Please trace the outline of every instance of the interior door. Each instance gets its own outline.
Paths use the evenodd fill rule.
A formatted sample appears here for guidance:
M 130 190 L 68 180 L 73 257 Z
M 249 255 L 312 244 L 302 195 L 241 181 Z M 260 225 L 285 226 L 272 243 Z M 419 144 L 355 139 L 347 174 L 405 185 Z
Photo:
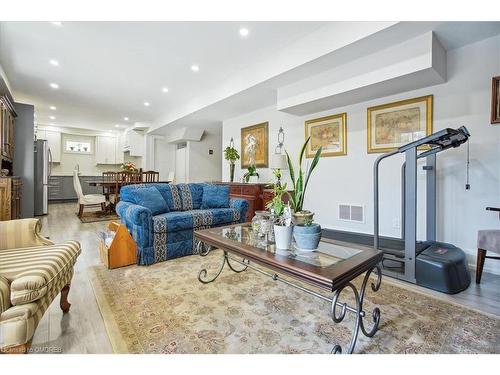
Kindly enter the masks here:
M 186 168 L 187 164 L 186 152 L 187 148 L 185 145 L 178 145 L 178 147 L 176 151 L 175 172 L 175 183 L 186 183 L 187 172 Z

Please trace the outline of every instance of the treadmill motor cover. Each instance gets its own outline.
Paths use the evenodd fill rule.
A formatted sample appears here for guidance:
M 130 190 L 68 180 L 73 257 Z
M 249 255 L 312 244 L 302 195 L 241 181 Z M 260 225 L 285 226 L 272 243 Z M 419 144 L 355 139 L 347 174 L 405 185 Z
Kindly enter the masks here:
M 451 244 L 431 241 L 426 241 L 427 248 L 418 255 L 416 259 L 416 278 L 417 284 L 426 287 L 446 293 L 453 294 L 463 291 L 470 285 L 471 280 L 469 271 L 467 265 L 467 259 L 465 253 L 459 248 Z

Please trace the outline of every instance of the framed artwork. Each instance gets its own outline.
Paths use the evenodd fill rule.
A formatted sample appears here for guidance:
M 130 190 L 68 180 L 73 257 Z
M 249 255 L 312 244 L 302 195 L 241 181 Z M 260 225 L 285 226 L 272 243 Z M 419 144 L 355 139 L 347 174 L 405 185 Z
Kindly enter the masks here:
M 372 153 L 389 152 L 407 143 L 415 141 L 431 134 L 432 130 L 433 95 L 425 96 L 386 104 L 367 108 L 367 131 L 368 153 Z
M 252 165 L 254 165 L 258 168 L 268 168 L 268 122 L 262 123 L 247 127 L 241 129 L 241 168 L 247 168 Z
M 492 91 L 491 114 L 491 124 L 499 124 L 500 122 L 500 76 L 497 76 L 492 78 Z
M 311 139 L 306 149 L 306 158 L 313 158 L 317 150 L 322 147 L 321 157 L 325 157 L 347 155 L 346 128 L 346 123 L 347 113 L 342 113 L 315 119 L 309 120 L 305 122 L 305 134 L 306 140 L 310 135 Z

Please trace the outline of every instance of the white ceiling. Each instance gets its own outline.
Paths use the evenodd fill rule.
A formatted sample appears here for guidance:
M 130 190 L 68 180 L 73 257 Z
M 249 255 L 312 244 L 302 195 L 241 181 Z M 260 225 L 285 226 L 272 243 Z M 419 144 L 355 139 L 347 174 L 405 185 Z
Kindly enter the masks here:
M 120 124 L 124 127 L 137 121 L 150 122 L 155 133 L 164 134 L 173 126 L 218 126 L 224 119 L 265 106 L 276 104 L 276 90 L 280 87 L 340 65 L 429 31 L 434 31 L 446 51 L 500 33 L 500 22 L 65 22 L 61 28 L 48 22 L 0 22 L 0 65 L 4 68 L 16 100 L 35 104 L 38 123 L 102 130 L 115 130 L 114 124 Z M 249 37 L 243 38 L 238 34 L 241 26 L 250 29 Z M 191 72 L 191 64 L 199 64 L 199 72 Z M 48 86 L 53 81 L 61 87 L 55 91 Z M 58 68 L 49 64 L 50 59 L 59 60 Z M 144 100 L 152 103 L 148 108 L 143 105 Z M 168 94 L 160 90 L 165 86 L 169 88 Z M 57 106 L 56 112 L 49 109 L 50 105 Z M 131 120 L 127 123 L 122 118 L 126 116 Z
M 272 57 L 274 53 L 326 24 L 325 22 L 66 22 L 60 27 L 48 22 L 1 22 L 0 27 L 0 61 L 10 82 L 15 100 L 35 104 L 38 123 L 106 130 L 115 129 L 114 124 L 128 124 L 122 118 L 129 117 L 129 124 L 138 121 L 152 122 L 174 108 L 196 100 L 199 95 L 216 87 L 248 67 Z M 247 27 L 250 32 L 247 38 L 242 38 L 239 33 L 240 27 Z M 200 71 L 195 73 L 191 70 L 192 63 L 199 65 Z M 57 83 L 60 87 L 57 91 L 49 87 L 49 83 Z M 56 68 L 49 63 L 50 58 L 60 62 Z M 169 93 L 162 93 L 162 87 L 168 87 Z M 149 108 L 142 105 L 146 100 L 150 103 Z M 57 111 L 50 110 L 49 106 L 57 106 Z M 56 116 L 54 121 L 48 116 Z

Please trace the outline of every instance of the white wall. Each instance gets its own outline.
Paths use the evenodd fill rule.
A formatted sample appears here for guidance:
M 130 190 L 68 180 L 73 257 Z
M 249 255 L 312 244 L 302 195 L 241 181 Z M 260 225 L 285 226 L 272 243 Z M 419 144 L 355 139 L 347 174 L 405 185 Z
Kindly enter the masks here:
M 304 139 L 304 120 L 347 111 L 347 156 L 322 158 L 310 183 L 304 206 L 316 212 L 316 220 L 327 228 L 373 233 L 372 170 L 374 161 L 380 154 L 366 154 L 366 109 L 370 106 L 430 94 L 434 94 L 434 131 L 449 127 L 467 126 L 472 135 L 470 141 L 471 167 L 471 190 L 465 191 L 465 166 L 466 146 L 449 150 L 438 155 L 438 240 L 452 243 L 467 251 L 471 263 L 475 263 L 477 229 L 485 228 L 500 228 L 498 215 L 485 211 L 485 206 L 500 206 L 500 126 L 490 125 L 491 77 L 500 74 L 500 35 L 447 52 L 447 82 L 443 84 L 304 116 L 295 116 L 279 112 L 273 106 L 223 121 L 223 147 L 229 144 L 230 138 L 234 138 L 236 147 L 240 149 L 240 128 L 269 120 L 269 149 L 270 157 L 276 145 L 277 131 L 281 125 L 285 131 L 285 147 L 294 159 Z M 381 172 L 381 231 L 383 235 L 398 236 L 401 230 L 392 226 L 394 219 L 400 219 L 400 172 L 401 158 L 384 161 Z M 361 204 L 365 207 L 366 223 L 351 223 L 338 220 L 337 213 L 339 203 Z M 424 194 L 423 190 L 424 172 L 419 170 L 419 208 L 423 209 Z M 485 269 L 500 274 L 500 262 L 486 262 Z M 420 239 L 425 235 L 424 213 L 420 213 L 418 220 Z M 259 170 L 261 181 L 272 181 L 272 175 L 269 169 Z M 229 181 L 229 167 L 222 157 L 223 181 Z M 235 181 L 239 180 L 242 174 L 238 163 L 235 174 Z
M 165 181 L 167 178 L 170 171 L 175 171 L 175 145 L 167 143 L 164 139 L 159 138 L 154 140 L 154 158 L 153 169 L 159 172 L 161 181 Z
M 220 181 L 222 177 L 222 168 L 220 162 L 222 155 L 222 134 L 220 130 L 210 130 L 204 132 L 202 138 L 199 142 L 193 141 L 187 142 L 188 160 L 188 182 Z M 214 152 L 212 154 L 208 153 L 210 149 Z

